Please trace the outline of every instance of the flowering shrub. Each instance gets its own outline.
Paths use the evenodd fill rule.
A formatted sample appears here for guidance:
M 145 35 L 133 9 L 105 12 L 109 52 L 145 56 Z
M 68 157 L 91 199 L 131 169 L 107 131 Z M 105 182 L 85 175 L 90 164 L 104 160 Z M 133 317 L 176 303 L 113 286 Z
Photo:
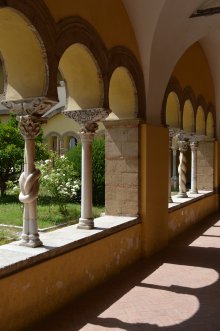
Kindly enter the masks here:
M 72 163 L 64 156 L 58 157 L 57 155 L 53 155 L 53 156 L 50 160 L 46 160 L 39 163 L 37 167 L 41 172 L 41 176 L 40 180 L 41 186 L 40 194 L 45 195 L 50 197 L 59 204 L 59 210 L 63 215 L 67 215 L 68 213 L 66 206 L 67 202 L 71 201 L 75 198 L 80 187 L 79 182 L 76 178 Z

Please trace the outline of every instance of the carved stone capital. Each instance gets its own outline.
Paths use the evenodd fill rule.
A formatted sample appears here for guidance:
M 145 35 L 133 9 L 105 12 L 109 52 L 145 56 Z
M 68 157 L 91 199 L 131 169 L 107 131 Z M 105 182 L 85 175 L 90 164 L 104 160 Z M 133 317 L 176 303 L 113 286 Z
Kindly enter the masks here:
M 191 143 L 190 141 L 190 146 L 191 150 L 196 151 L 198 148 L 198 141 L 192 141 Z
M 185 153 L 187 151 L 189 143 L 188 140 L 178 140 L 177 142 L 178 148 L 180 152 Z
M 81 126 L 81 133 L 91 132 L 92 133 L 96 133 L 94 132 L 98 129 L 98 125 L 97 122 L 105 120 L 110 113 L 111 112 L 109 109 L 103 108 L 90 108 L 92 109 L 74 110 L 66 110 L 62 112 L 65 116 L 74 120 Z
M 10 112 L 14 113 L 19 116 L 30 115 L 40 116 L 44 115 L 47 111 L 49 111 L 51 107 L 55 105 L 58 102 L 49 99 L 45 97 L 36 97 L 34 98 L 29 98 L 17 100 L 7 101 L 2 101 L 2 103 Z
M 21 135 L 25 138 L 23 139 L 33 139 L 39 134 L 42 122 L 43 123 L 47 121 L 43 118 L 35 116 L 25 115 L 27 116 L 17 116 L 17 119 L 19 123 L 19 127 Z

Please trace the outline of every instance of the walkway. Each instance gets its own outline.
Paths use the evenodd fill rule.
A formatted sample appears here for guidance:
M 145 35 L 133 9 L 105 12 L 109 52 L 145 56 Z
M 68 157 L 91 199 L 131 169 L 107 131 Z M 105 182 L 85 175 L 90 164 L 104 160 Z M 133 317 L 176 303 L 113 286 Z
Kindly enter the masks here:
M 171 244 L 166 250 L 150 259 L 141 261 L 128 269 L 112 280 L 87 294 L 79 300 L 71 304 L 33 328 L 28 331 L 74 331 L 78 330 L 89 331 L 119 330 L 144 331 L 166 330 L 171 331 L 220 331 L 220 282 L 219 278 L 220 270 L 220 215 L 203 224 L 198 226 Z

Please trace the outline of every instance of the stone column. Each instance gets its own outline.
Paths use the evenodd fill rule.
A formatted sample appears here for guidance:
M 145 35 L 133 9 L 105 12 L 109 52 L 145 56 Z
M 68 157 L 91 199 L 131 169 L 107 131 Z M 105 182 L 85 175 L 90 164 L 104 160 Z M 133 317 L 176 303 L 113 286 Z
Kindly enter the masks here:
M 81 180 L 81 216 L 79 220 L 78 229 L 90 229 L 94 228 L 94 222 L 92 212 L 92 142 L 94 137 L 95 131 L 98 126 L 96 123 L 93 123 L 94 131 L 90 131 L 86 132 L 82 131 L 80 135 L 81 139 L 82 147 L 82 157 Z
M 94 221 L 92 215 L 92 144 L 93 138 L 98 127 L 98 125 L 96 122 L 103 120 L 110 114 L 110 110 L 102 108 L 91 108 L 93 109 L 77 110 L 67 110 L 63 111 L 64 115 L 74 120 L 81 125 L 81 130 L 80 134 L 82 145 L 82 158 L 81 181 L 81 216 L 77 228 L 80 229 L 90 229 L 94 228 Z
M 197 183 L 197 157 L 198 143 L 197 141 L 193 141 L 190 143 L 191 153 L 191 188 L 190 193 L 193 194 L 198 194 Z
M 185 152 L 187 151 L 188 147 L 188 141 L 186 140 L 182 140 L 177 142 L 180 154 L 179 157 L 179 164 L 178 168 L 179 178 L 179 192 L 177 196 L 179 198 L 184 198 L 188 197 L 186 191 L 186 159 Z
M 176 164 L 177 150 L 176 146 L 172 146 L 172 155 L 173 159 L 172 166 L 172 175 L 173 173 L 172 178 L 173 188 L 176 192 L 177 189 L 177 187 L 178 179 L 176 169 Z
M 172 203 L 173 201 L 171 195 L 171 160 L 172 144 L 172 136 L 170 136 L 169 139 L 169 167 L 168 182 L 168 203 Z
M 39 183 L 40 171 L 35 168 L 35 137 L 39 134 L 41 125 L 41 119 L 35 116 L 25 115 L 27 116 L 19 116 L 18 118 L 20 131 L 25 141 L 24 160 L 24 170 L 19 179 L 19 183 L 21 190 L 19 197 L 19 200 L 24 204 L 23 219 L 23 231 L 20 244 L 23 245 L 33 247 L 41 246 L 42 244 L 39 238 L 37 222 L 37 200 L 39 189 Z
M 20 131 L 25 141 L 24 158 L 24 170 L 19 179 L 21 191 L 18 199 L 24 204 L 23 217 L 23 232 L 21 238 L 20 245 L 31 247 L 37 247 L 43 245 L 39 238 L 37 222 L 37 200 L 39 189 L 39 183 L 40 171 L 35 168 L 35 139 L 40 131 L 41 124 L 47 121 L 41 116 L 45 113 L 53 106 L 55 102 L 48 100 L 42 96 L 37 98 L 3 102 L 4 105 L 13 112 L 18 115 L 17 118 L 19 125 Z

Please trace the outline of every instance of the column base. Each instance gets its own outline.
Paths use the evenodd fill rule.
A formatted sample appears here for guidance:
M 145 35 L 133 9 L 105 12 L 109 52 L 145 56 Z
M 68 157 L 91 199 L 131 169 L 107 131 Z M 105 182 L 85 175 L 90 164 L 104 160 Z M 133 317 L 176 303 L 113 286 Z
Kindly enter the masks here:
M 188 197 L 187 193 L 183 192 L 179 193 L 176 195 L 176 198 L 188 198 Z
M 19 242 L 19 246 L 31 247 L 34 248 L 39 247 L 43 245 L 42 241 L 39 239 L 39 235 L 38 234 L 36 235 L 22 235 L 21 240 Z
M 173 200 L 170 196 L 168 199 L 168 203 L 173 203 Z
M 200 193 L 196 190 L 192 190 L 194 191 L 190 190 L 189 193 L 192 194 L 197 194 Z
M 94 227 L 94 219 L 92 218 L 87 219 L 81 218 L 80 217 L 79 222 L 77 226 L 77 229 L 93 229 Z

